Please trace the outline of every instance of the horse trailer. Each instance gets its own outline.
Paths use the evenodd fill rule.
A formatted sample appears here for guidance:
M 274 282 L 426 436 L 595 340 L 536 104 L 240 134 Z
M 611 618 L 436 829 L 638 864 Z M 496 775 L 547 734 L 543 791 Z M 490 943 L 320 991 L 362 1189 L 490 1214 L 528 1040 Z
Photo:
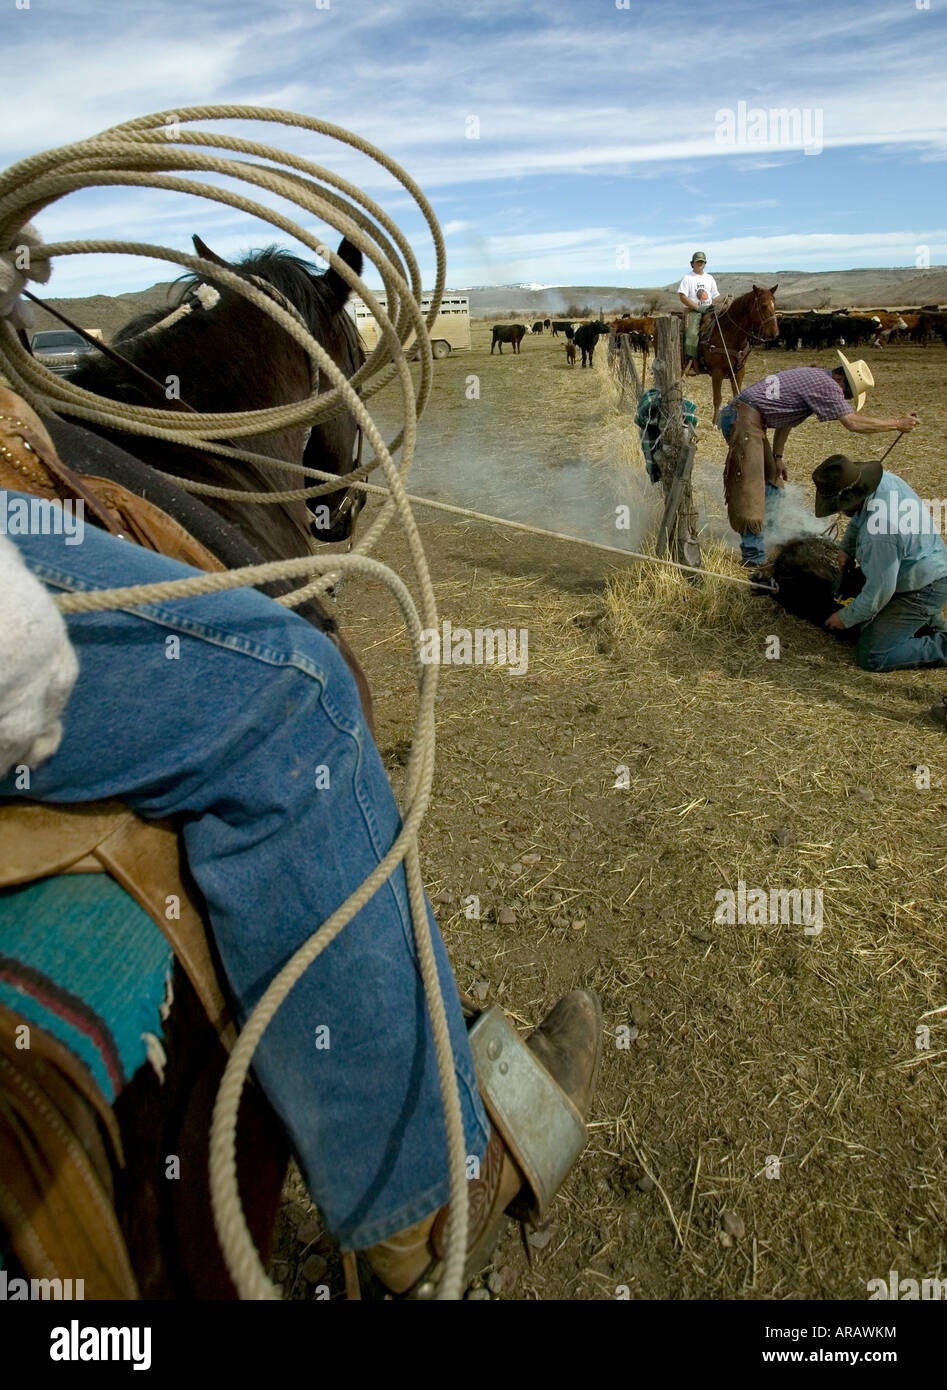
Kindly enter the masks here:
M 442 296 L 438 315 L 429 331 L 434 359 L 445 359 L 452 351 L 471 349 L 469 296 L 446 292 Z M 377 346 L 380 336 L 379 326 L 372 313 L 360 298 L 354 296 L 348 306 L 361 336 L 365 348 L 369 353 Z M 431 293 L 422 294 L 420 301 L 421 312 L 426 316 L 431 306 Z M 387 311 L 387 296 L 380 292 L 376 297 L 383 308 Z

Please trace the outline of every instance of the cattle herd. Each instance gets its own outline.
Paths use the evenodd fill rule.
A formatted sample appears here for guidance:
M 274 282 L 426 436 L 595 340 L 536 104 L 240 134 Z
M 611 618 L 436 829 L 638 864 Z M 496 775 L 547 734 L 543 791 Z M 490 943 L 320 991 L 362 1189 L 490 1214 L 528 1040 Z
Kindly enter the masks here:
M 869 345 L 881 349 L 893 343 L 931 344 L 941 340 L 947 346 L 947 313 L 934 304 L 916 310 L 880 310 L 810 311 L 778 314 L 779 336 L 761 343 L 762 348 L 821 350 L 839 347 L 857 348 Z M 553 337 L 565 335 L 567 364 L 575 365 L 577 345 L 582 351 L 582 366 L 591 366 L 595 343 L 602 333 L 613 332 L 617 335 L 627 335 L 631 348 L 647 356 L 654 351 L 655 321 L 654 316 L 623 316 L 606 325 L 602 320 L 584 324 L 547 318 L 534 321 L 531 329 L 522 324 L 494 325 L 491 352 L 505 342 L 512 344 L 514 352 L 519 352 L 522 338 L 529 333 L 537 335 L 549 330 Z
M 880 348 L 893 342 L 930 343 L 940 340 L 947 344 L 947 315 L 934 305 L 917 311 L 867 311 L 779 313 L 779 336 L 762 344 L 764 348 L 805 349 L 813 350 L 847 346 L 854 347 L 869 345 Z

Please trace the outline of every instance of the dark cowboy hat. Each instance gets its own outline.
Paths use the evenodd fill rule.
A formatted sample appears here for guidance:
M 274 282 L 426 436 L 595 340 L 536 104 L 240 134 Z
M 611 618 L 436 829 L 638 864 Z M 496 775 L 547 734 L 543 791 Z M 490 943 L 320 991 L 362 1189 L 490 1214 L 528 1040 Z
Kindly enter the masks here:
M 861 504 L 879 485 L 883 471 L 882 463 L 876 461 L 864 463 L 855 462 L 840 453 L 829 457 L 820 464 L 811 475 L 816 487 L 815 516 L 822 517 L 848 510 Z

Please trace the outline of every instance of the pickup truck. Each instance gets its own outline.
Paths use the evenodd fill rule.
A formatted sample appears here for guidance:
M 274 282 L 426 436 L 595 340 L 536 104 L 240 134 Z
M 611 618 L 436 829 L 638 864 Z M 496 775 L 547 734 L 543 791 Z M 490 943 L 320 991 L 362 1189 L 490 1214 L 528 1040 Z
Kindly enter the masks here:
M 59 375 L 68 377 L 84 356 L 94 351 L 91 345 L 77 333 L 70 329 L 57 329 L 38 332 L 31 337 L 31 349 L 36 359 Z M 98 332 L 87 329 L 96 336 L 100 336 Z

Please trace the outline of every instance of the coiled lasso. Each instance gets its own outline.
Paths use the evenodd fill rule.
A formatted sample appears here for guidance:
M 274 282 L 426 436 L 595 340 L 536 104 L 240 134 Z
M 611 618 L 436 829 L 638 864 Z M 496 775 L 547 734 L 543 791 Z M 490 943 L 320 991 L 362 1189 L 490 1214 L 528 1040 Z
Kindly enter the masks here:
M 29 356 L 6 321 L 0 321 L 0 371 L 40 414 L 57 413 L 270 466 L 276 462 L 248 451 L 215 443 L 326 420 L 346 410 L 353 415 L 375 457 L 342 478 L 294 465 L 295 471 L 326 480 L 315 486 L 257 495 L 173 479 L 193 493 L 271 504 L 355 486 L 380 465 L 390 494 L 370 528 L 349 555 L 307 556 L 178 581 L 59 596 L 56 603 L 63 613 L 117 608 L 203 594 L 284 577 L 299 577 L 303 585 L 277 601 L 292 606 L 324 590 L 349 569 L 383 581 L 393 591 L 404 617 L 414 652 L 418 695 L 401 832 L 385 857 L 363 884 L 317 929 L 275 977 L 243 1028 L 225 1070 L 215 1105 L 210 1142 L 211 1195 L 218 1236 L 233 1281 L 242 1298 L 277 1299 L 279 1295 L 262 1268 L 240 1204 L 236 1163 L 236 1124 L 240 1098 L 256 1046 L 275 1013 L 300 976 L 404 861 L 414 931 L 435 1044 L 448 1141 L 450 1209 L 448 1248 L 439 1299 L 462 1296 L 468 1214 L 464 1135 L 453 1058 L 428 921 L 417 844 L 418 831 L 429 802 L 434 760 L 434 711 L 438 666 L 420 661 L 420 629 L 437 627 L 436 604 L 424 553 L 404 486 L 415 448 L 417 420 L 430 394 L 433 366 L 428 330 L 437 313 L 445 278 L 445 246 L 435 215 L 419 187 L 396 163 L 374 146 L 338 126 L 303 115 L 263 107 L 216 105 L 148 115 L 106 130 L 95 137 L 23 160 L 0 175 L 0 254 L 16 247 L 19 230 L 52 203 L 78 189 L 107 186 L 160 188 L 198 196 L 254 214 L 327 261 L 368 306 L 382 330 L 378 346 L 349 381 L 315 339 L 293 317 L 253 284 L 205 259 L 140 241 L 92 240 L 62 242 L 29 249 L 33 261 L 91 252 L 113 252 L 168 260 L 228 285 L 274 318 L 307 354 L 313 368 L 313 394 L 301 402 L 254 411 L 213 414 L 169 411 L 107 400 L 56 376 Z M 330 138 L 371 158 L 408 190 L 426 220 L 436 251 L 436 277 L 427 319 L 421 314 L 421 275 L 409 244 L 382 208 L 355 186 L 324 166 L 257 141 L 190 127 L 191 123 L 223 120 L 264 121 Z M 181 173 L 223 175 L 277 196 L 339 231 L 377 267 L 388 296 L 385 310 L 359 275 L 299 224 L 246 194 Z M 406 531 L 419 599 L 418 606 L 400 577 L 368 554 L 396 515 Z M 404 424 L 386 446 L 364 402 L 394 379 L 400 388 Z M 415 388 L 405 349 L 420 351 L 420 377 Z M 321 373 L 333 388 L 317 396 Z

